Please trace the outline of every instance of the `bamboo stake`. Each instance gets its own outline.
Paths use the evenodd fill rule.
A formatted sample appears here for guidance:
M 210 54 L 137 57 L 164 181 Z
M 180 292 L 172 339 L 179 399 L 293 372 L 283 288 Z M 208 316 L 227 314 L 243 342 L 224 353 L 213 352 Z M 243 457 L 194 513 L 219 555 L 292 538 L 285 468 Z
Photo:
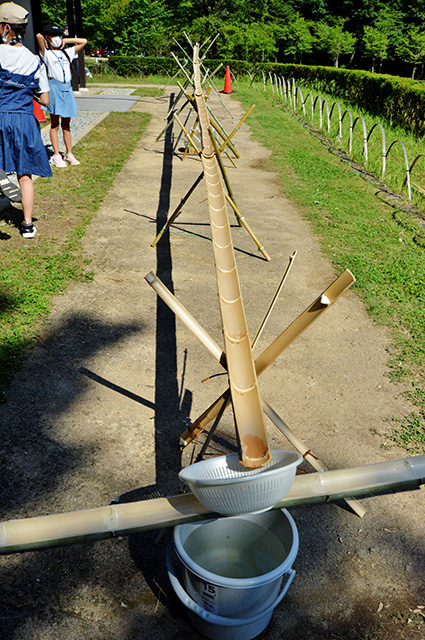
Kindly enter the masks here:
M 186 194 L 181 200 L 179 204 L 162 228 L 151 245 L 153 248 L 158 243 L 164 233 L 171 225 L 178 216 L 182 208 L 196 188 L 199 183 L 202 179 L 204 175 L 202 171 L 201 173 L 190 188 Z
M 279 355 L 288 347 L 323 313 L 333 305 L 337 300 L 355 281 L 354 276 L 346 269 L 297 319 L 282 332 L 274 342 L 269 345 L 255 361 L 256 372 L 258 377 L 269 366 L 274 362 Z M 195 436 L 206 428 L 215 417 L 220 409 L 221 395 L 203 414 L 196 419 L 180 437 L 180 442 L 182 446 L 186 446 L 192 441 Z M 326 303 L 321 301 L 326 299 Z
M 256 335 L 253 340 L 251 347 L 253 350 L 257 343 L 276 303 L 285 282 L 294 261 L 297 254 L 295 250 L 289 258 L 289 261 L 285 271 L 275 294 L 269 307 L 259 328 Z
M 163 129 L 157 137 L 155 141 L 158 142 L 162 136 L 173 123 L 173 122 L 172 118 Z M 177 112 L 177 115 L 181 113 L 181 112 L 184 108 L 189 102 L 188 99 Z M 169 115 L 167 116 L 167 120 L 172 111 L 173 110 L 170 110 Z
M 244 227 L 257 246 L 259 250 L 267 261 L 270 261 L 271 259 L 265 249 L 263 244 L 258 240 L 244 216 L 242 216 L 232 199 L 228 194 L 224 194 L 227 201 L 231 206 L 237 218 L 239 225 Z
M 166 121 L 174 109 L 180 99 L 186 92 L 186 88 L 189 84 L 188 80 L 185 83 L 184 88 L 179 81 L 177 83 L 180 89 L 180 91 L 176 98 L 174 100 L 172 104 L 169 109 L 169 110 L 164 119 L 166 119 Z
M 151 271 L 145 277 L 145 279 L 158 295 L 169 307 L 175 314 L 195 335 L 202 343 L 218 362 L 226 368 L 226 356 L 224 352 L 202 327 L 169 290 L 155 274 Z
M 219 171 L 218 160 L 214 151 L 212 138 L 209 134 L 209 120 L 201 86 L 197 45 L 194 50 L 194 75 L 195 93 L 203 145 L 201 156 L 207 190 L 211 229 L 216 267 L 217 283 L 230 387 L 236 426 L 240 439 L 242 454 L 241 464 L 250 468 L 261 467 L 271 460 L 271 454 L 267 438 L 256 374 L 251 349 L 233 247 L 223 187 Z
M 200 150 L 192 139 L 192 137 L 178 117 L 177 115 L 174 115 L 174 118 L 178 123 L 181 128 L 185 134 L 189 142 L 195 150 L 198 155 L 200 154 Z
M 310 465 L 317 471 L 322 472 L 327 470 L 326 466 L 312 453 L 311 449 L 308 449 L 304 442 L 296 436 L 290 427 L 284 422 L 267 402 L 262 399 L 262 404 L 263 410 L 270 419 L 275 425 L 285 436 Z M 344 498 L 346 503 L 353 511 L 357 515 L 361 518 L 365 515 L 366 510 L 355 498 L 349 497 Z
M 215 42 L 219 36 L 219 34 L 218 32 L 211 42 L 200 59 L 200 64 L 205 59 L 208 52 Z M 203 44 L 206 44 L 207 40 L 206 42 Z M 221 65 L 219 66 L 222 66 L 222 62 Z
M 159 90 L 155 96 L 155 98 L 157 98 L 161 91 L 165 91 L 165 90 L 174 79 L 179 75 L 179 71 L 177 71 L 164 86 Z M 186 66 L 188 61 L 186 61 L 184 66 Z M 175 100 L 173 104 L 177 103 L 176 102 Z
M 181 70 L 183 72 L 189 83 L 189 84 L 192 83 L 192 79 L 186 71 L 184 67 L 180 62 L 174 52 L 171 52 L 171 54 L 174 58 Z
M 0 554 L 7 554 L 79 542 L 98 540 L 181 524 L 216 517 L 198 502 L 191 493 L 130 503 L 116 504 L 87 510 L 0 522 Z M 410 490 L 418 488 L 425 483 L 425 455 L 338 470 L 296 476 L 288 495 L 272 508 L 285 508 L 297 505 L 336 501 L 349 495 L 366 496 L 393 491 Z
M 243 117 L 230 134 L 219 147 L 220 151 L 225 147 L 238 130 L 239 130 L 243 123 L 250 114 L 255 107 L 255 104 L 250 107 L 250 108 Z

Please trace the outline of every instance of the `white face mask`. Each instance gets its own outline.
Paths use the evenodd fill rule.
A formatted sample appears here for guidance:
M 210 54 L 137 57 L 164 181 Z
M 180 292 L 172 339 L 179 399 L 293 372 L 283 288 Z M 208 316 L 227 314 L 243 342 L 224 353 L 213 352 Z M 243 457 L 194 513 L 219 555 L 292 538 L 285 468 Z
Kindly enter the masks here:
M 51 38 L 51 44 L 55 47 L 60 48 L 62 44 L 62 37 L 60 36 L 56 36 Z

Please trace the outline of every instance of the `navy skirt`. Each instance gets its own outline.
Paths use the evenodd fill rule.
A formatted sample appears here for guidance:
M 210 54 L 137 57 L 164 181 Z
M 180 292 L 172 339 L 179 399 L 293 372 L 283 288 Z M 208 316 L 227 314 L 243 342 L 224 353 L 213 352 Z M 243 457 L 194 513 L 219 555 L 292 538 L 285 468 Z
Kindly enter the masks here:
M 13 113 L 5 112 L 0 112 L 0 167 L 7 173 L 15 172 L 19 175 L 30 174 L 47 177 L 52 175 L 47 153 L 41 138 L 39 122 L 32 113 L 17 112 Z
M 49 79 L 49 103 L 47 110 L 52 114 L 64 117 L 75 117 L 78 113 L 78 108 L 72 90 L 71 83 L 64 83 L 54 79 Z

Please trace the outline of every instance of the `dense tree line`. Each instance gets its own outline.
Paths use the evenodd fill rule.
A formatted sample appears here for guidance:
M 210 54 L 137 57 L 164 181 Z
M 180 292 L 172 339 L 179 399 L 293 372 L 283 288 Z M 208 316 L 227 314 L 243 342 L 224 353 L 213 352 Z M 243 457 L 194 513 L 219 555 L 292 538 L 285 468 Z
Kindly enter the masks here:
M 383 0 L 282 0 L 81 0 L 84 34 L 88 38 L 90 47 L 114 46 L 122 55 L 167 55 L 172 51 L 182 54 L 179 44 L 190 51 L 189 41 L 202 43 L 220 33 L 213 46 L 211 56 L 226 59 L 241 59 L 253 62 L 274 61 L 332 65 L 408 74 L 422 73 L 425 60 L 425 0 L 395 0 L 390 4 Z M 44 22 L 67 23 L 66 0 L 42 0 Z

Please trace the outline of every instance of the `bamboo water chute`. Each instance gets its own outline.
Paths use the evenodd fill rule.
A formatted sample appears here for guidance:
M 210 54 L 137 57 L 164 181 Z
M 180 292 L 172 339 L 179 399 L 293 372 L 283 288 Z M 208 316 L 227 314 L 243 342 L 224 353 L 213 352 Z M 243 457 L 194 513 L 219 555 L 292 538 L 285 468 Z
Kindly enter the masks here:
M 148 283 L 175 314 L 194 334 L 221 365 L 226 369 L 227 367 L 226 355 L 217 344 L 152 271 L 144 277 Z M 267 402 L 262 399 L 262 408 L 264 412 L 275 425 L 302 455 L 306 461 L 317 471 L 327 471 L 326 467 L 321 461 L 303 441 L 295 435 L 288 425 L 278 415 Z M 213 405 L 198 419 L 208 423 L 217 422 L 230 402 L 228 388 Z M 363 517 L 366 511 L 358 501 L 351 497 L 345 499 L 347 504 L 359 517 Z M 278 289 L 278 293 L 285 279 L 294 258 L 293 254 Z M 266 319 L 276 299 L 276 294 L 264 318 Z M 203 447 L 210 441 L 214 424 Z M 204 425 L 199 432 L 204 430 L 208 425 Z M 260 328 L 265 325 L 262 321 Z
M 213 249 L 216 267 L 217 284 L 231 395 L 235 420 L 241 447 L 241 463 L 248 468 L 258 468 L 268 463 L 272 458 L 267 437 L 257 379 L 251 348 L 234 253 L 223 185 L 217 159 L 209 133 L 209 121 L 200 80 L 198 49 L 195 45 L 194 54 L 194 73 L 195 95 L 203 145 L 201 155 L 207 191 Z
M 191 493 L 129 503 L 115 504 L 87 510 L 0 522 L 0 555 L 26 551 L 73 543 L 106 539 L 119 536 L 125 536 L 144 531 L 172 526 L 217 516 L 203 507 Z M 344 498 L 349 495 L 363 497 L 396 491 L 419 489 L 425 482 L 425 456 L 421 455 L 393 461 L 383 462 L 357 467 L 296 476 L 288 495 L 272 508 L 285 508 L 303 504 L 330 502 Z

